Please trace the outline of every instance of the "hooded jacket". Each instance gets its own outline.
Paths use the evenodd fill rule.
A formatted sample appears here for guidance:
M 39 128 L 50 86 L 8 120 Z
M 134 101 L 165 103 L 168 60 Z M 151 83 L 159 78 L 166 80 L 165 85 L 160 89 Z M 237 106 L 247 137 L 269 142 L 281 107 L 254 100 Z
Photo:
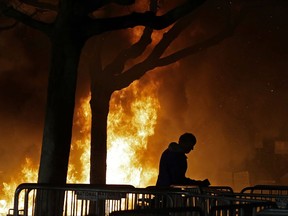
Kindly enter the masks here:
M 185 174 L 187 170 L 187 158 L 183 150 L 180 145 L 174 142 L 171 142 L 168 147 L 162 154 L 160 160 L 159 169 L 159 173 L 157 181 L 156 186 L 163 186 L 165 187 L 173 185 L 184 185 L 193 184 L 197 181 L 185 177 Z

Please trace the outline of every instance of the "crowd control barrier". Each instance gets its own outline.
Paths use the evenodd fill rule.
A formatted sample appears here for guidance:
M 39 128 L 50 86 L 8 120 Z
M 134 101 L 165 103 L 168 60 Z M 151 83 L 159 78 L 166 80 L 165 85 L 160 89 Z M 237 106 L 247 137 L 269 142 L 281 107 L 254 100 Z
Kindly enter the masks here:
M 287 197 L 286 195 L 266 194 L 260 194 L 245 190 L 240 193 L 234 193 L 231 187 L 223 186 L 213 186 L 205 188 L 200 188 L 196 186 L 175 186 L 167 188 L 160 188 L 155 186 L 144 188 L 136 188 L 130 185 L 101 185 L 79 184 L 50 185 L 31 183 L 25 183 L 18 186 L 15 192 L 14 201 L 14 207 L 10 210 L 8 215 L 19 216 L 89 216 L 96 216 L 145 215 L 198 216 L 257 216 L 264 213 L 264 210 L 278 208 L 276 204 L 277 199 Z
M 279 195 L 288 196 L 288 186 L 278 185 L 256 185 L 254 186 L 246 187 L 241 190 L 241 193 L 258 194 L 277 195 L 275 196 Z
M 276 216 L 280 216 L 284 215 L 288 216 L 288 186 L 280 185 L 257 185 L 253 186 L 247 187 L 241 190 L 241 197 L 247 199 L 254 199 L 264 201 L 270 201 L 276 204 L 275 205 L 274 207 L 265 209 L 261 211 L 256 215 L 258 216 L 271 215 Z
M 165 188 L 161 189 L 151 188 L 136 188 L 130 185 L 100 185 L 80 184 L 52 185 L 25 183 L 18 186 L 15 192 L 14 199 L 14 207 L 12 211 L 14 216 L 43 216 L 47 215 L 52 216 L 63 215 L 67 216 L 108 215 L 112 212 L 117 211 L 142 209 L 169 208 L 179 207 L 183 206 L 182 198 L 183 194 L 183 190 L 176 188 Z

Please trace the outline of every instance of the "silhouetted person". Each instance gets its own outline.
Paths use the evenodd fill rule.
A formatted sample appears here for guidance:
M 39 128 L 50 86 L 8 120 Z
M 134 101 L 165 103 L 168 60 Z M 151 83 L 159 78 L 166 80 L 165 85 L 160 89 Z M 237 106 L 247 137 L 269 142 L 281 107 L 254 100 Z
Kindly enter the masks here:
M 173 185 L 194 185 L 206 187 L 210 185 L 210 183 L 207 178 L 203 181 L 195 180 L 188 178 L 185 176 L 187 169 L 187 158 L 186 154 L 188 154 L 194 147 L 196 143 L 196 138 L 193 134 L 189 133 L 185 133 L 179 137 L 179 143 L 174 142 L 170 143 L 167 149 L 162 153 L 159 166 L 159 173 L 157 181 L 156 186 L 167 187 Z

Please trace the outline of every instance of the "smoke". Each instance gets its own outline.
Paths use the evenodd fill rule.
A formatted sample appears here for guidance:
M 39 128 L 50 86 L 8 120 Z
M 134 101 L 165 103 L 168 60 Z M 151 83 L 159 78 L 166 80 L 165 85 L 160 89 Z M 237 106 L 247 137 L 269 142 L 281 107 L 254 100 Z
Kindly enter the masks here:
M 250 14 L 237 29 L 234 35 L 215 46 L 181 61 L 178 65 L 165 70 L 162 74 L 162 85 L 159 91 L 159 97 L 161 108 L 156 134 L 157 138 L 151 139 L 156 165 L 162 152 L 170 142 L 177 141 L 179 136 L 185 132 L 191 132 L 195 134 L 198 140 L 195 150 L 188 155 L 189 167 L 187 176 L 198 179 L 209 178 L 212 184 L 220 185 L 227 184 L 238 190 L 250 183 L 247 165 L 248 166 L 255 156 L 256 148 L 262 147 L 262 141 L 266 138 L 272 138 L 287 139 L 287 100 L 288 88 L 285 84 L 287 77 L 287 30 L 285 19 L 284 9 L 276 8 L 263 8 Z M 239 179 L 245 179 L 237 185 L 233 184 L 236 174 L 240 174 Z M 184 40 L 182 44 L 188 44 L 190 40 Z
M 0 116 L 1 120 L 0 127 L 0 147 L 1 151 L 0 164 L 0 179 L 4 181 L 9 181 L 10 177 L 20 172 L 21 164 L 25 161 L 25 157 L 29 157 L 38 163 L 40 153 L 45 104 L 47 80 L 49 56 L 49 45 L 42 36 L 30 29 L 24 26 L 19 25 L 12 30 L 0 32 L 0 59 L 1 64 L 0 73 L 0 99 L 1 103 L 0 110 Z

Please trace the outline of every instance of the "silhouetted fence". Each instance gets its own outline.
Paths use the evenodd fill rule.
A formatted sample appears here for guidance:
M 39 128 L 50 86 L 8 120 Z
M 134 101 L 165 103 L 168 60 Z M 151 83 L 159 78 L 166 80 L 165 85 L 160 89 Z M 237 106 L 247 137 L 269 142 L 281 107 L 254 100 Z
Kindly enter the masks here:
M 57 215 L 70 216 L 80 216 L 97 215 L 101 216 L 108 215 L 114 216 L 125 215 L 144 215 L 211 216 L 250 216 L 267 215 L 273 211 L 271 210 L 285 212 L 287 205 L 288 195 L 284 192 L 288 187 L 266 186 L 259 185 L 243 189 L 240 193 L 233 192 L 232 188 L 225 186 L 215 186 L 204 188 L 184 186 L 176 186 L 168 188 L 149 187 L 145 188 L 136 188 L 130 185 L 101 185 L 79 184 L 68 184 L 60 186 L 39 184 L 30 184 L 26 183 L 18 186 L 15 192 L 13 212 L 11 209 L 8 215 L 20 216 L 33 216 L 52 215 L 51 212 L 55 212 L 53 216 Z M 46 203 L 41 203 L 41 200 L 56 202 L 52 204 Z M 51 197 L 51 193 L 55 199 L 46 199 L 45 195 Z M 62 201 L 58 202 L 58 194 Z M 280 188 L 282 191 L 276 193 Z M 39 209 L 39 203 L 41 204 Z

